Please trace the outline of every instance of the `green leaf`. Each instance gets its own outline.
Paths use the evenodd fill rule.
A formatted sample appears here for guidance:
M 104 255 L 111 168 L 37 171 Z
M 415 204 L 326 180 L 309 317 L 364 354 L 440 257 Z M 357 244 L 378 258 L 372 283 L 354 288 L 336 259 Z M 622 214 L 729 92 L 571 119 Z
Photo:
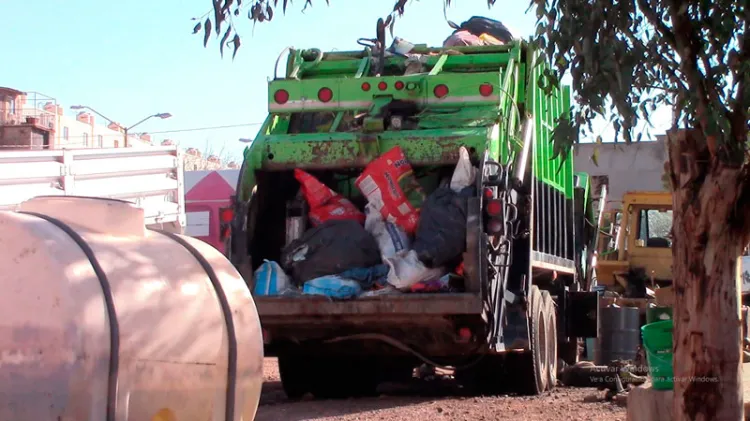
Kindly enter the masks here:
M 212 24 L 209 18 L 206 18 L 206 20 L 204 24 L 204 48 L 206 47 L 211 33 L 212 25 Z
M 199 32 L 202 27 L 202 23 L 200 22 L 199 22 L 194 26 L 193 33 L 194 34 L 195 34 Z
M 591 160 L 594 164 L 594 165 L 598 167 L 599 151 L 599 147 L 597 146 L 595 146 L 592 152 L 591 159 Z
M 229 27 L 224 34 L 221 40 L 220 45 L 220 54 L 223 59 L 223 50 L 226 43 L 233 28 Z
M 232 57 L 233 61 L 235 57 L 237 52 L 241 45 L 241 43 L 239 35 L 235 34 L 234 38 L 232 42 L 234 45 L 234 49 Z

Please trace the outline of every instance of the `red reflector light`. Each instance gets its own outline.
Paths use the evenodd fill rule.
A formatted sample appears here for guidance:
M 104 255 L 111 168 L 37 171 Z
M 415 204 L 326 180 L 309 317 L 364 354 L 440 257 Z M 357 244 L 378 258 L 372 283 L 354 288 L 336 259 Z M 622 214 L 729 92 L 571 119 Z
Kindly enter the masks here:
M 278 90 L 274 93 L 274 101 L 279 104 L 284 104 L 288 101 L 289 97 L 289 95 L 287 91 L 282 89 Z
M 380 81 L 378 85 L 378 89 L 380 89 L 382 91 L 387 89 L 387 83 L 383 81 Z
M 434 95 L 438 98 L 442 98 L 448 95 L 449 91 L 448 87 L 446 85 L 440 84 L 435 87 L 433 91 Z
M 470 339 L 472 335 L 472 333 L 470 329 L 466 327 L 463 327 L 459 329 L 459 336 L 463 339 Z
M 492 216 L 497 216 L 501 214 L 502 210 L 502 204 L 500 200 L 492 200 L 488 202 L 487 207 L 487 213 Z
M 479 91 L 482 96 L 487 97 L 493 94 L 493 86 L 490 84 L 483 84 L 479 86 Z
M 361 89 L 364 91 L 368 91 L 372 88 L 371 87 L 370 83 L 366 82 L 364 82 L 363 84 L 362 82 Z
M 490 199 L 492 199 L 494 195 L 493 190 L 490 188 L 485 188 L 484 190 L 484 194 L 485 198 Z
M 489 222 L 488 226 L 488 230 L 489 232 L 494 234 L 501 233 L 503 228 L 503 224 L 499 220 L 493 219 Z
M 220 221 L 223 223 L 227 223 L 231 222 L 234 216 L 234 213 L 232 208 L 224 208 L 220 210 Z
M 227 240 L 230 236 L 230 228 L 231 227 L 227 226 L 223 228 L 220 234 L 220 240 L 223 241 Z
M 326 87 L 319 89 L 318 95 L 318 99 L 323 102 L 328 102 L 332 100 L 333 94 L 332 90 Z
M 403 82 L 401 81 L 397 81 L 396 83 L 395 81 L 394 87 L 398 90 L 402 90 L 404 87 L 405 86 Z

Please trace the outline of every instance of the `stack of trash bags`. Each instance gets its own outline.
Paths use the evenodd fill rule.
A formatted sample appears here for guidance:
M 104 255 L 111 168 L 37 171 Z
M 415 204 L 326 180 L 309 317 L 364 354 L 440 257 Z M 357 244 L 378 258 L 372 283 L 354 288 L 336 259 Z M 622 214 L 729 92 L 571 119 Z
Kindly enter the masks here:
M 300 169 L 295 169 L 295 177 L 300 183 L 301 194 L 309 207 L 308 220 L 311 227 L 282 249 L 280 262 L 264 261 L 255 273 L 255 296 L 301 294 L 322 295 L 338 299 L 408 292 L 437 292 L 458 290 L 463 274 L 462 256 L 465 250 L 468 198 L 476 195 L 475 181 L 477 169 L 471 164 L 468 151 L 462 146 L 459 151 L 459 159 L 451 179 L 426 196 L 401 148 L 396 146 L 371 162 L 353 183 L 367 200 L 367 204 L 362 211 L 346 198 Z
M 508 44 L 517 38 L 504 24 L 498 21 L 482 17 L 474 16 L 459 26 L 453 25 L 455 29 L 454 33 L 443 42 L 443 47 L 498 45 Z

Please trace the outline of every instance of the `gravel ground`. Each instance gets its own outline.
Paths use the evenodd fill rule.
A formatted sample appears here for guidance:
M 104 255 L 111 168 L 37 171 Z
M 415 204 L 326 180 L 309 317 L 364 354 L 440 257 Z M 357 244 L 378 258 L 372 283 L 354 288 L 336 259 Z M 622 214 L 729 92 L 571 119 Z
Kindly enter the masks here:
M 447 382 L 437 382 L 408 385 L 384 385 L 382 393 L 378 398 L 319 401 L 309 399 L 298 402 L 288 402 L 281 386 L 275 358 L 266 358 L 264 362 L 264 385 L 256 421 L 300 421 L 307 420 L 326 421 L 353 420 L 364 421 L 425 420 L 435 421 L 446 420 L 488 421 L 503 420 L 548 421 L 554 419 L 584 421 L 625 421 L 626 409 L 603 400 L 604 392 L 590 389 L 556 388 L 553 392 L 537 397 L 515 397 L 511 396 L 483 397 L 456 396 L 455 387 Z

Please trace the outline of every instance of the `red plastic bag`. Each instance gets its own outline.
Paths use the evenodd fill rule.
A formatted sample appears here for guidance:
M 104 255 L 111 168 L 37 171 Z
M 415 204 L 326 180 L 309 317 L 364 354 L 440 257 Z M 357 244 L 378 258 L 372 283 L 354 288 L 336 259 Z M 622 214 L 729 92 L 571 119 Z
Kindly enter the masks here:
M 420 207 L 425 198 L 424 192 L 414 176 L 412 167 L 405 157 L 400 147 L 396 146 L 373 161 L 369 164 L 355 182 L 356 186 L 374 207 L 379 210 L 384 219 L 400 226 L 409 234 L 413 234 L 418 224 Z
M 313 226 L 317 226 L 329 220 L 355 220 L 362 224 L 365 222 L 365 214 L 359 210 L 346 198 L 335 192 L 311 175 L 299 169 L 295 169 L 295 178 L 300 182 L 301 186 L 302 192 L 310 208 L 309 215 L 310 220 Z

